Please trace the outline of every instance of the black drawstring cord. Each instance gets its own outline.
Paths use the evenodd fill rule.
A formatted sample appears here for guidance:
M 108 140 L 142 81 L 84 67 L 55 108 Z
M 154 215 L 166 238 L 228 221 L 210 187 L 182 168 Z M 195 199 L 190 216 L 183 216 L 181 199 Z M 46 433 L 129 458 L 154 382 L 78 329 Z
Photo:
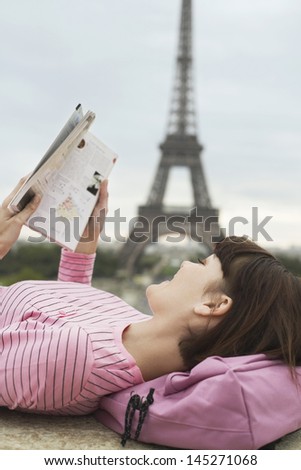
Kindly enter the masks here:
M 144 421 L 148 411 L 149 406 L 154 402 L 153 393 L 154 395 L 154 389 L 151 388 L 145 400 L 141 402 L 139 413 L 139 419 L 135 435 L 135 440 L 138 440 Z
M 155 389 L 151 388 L 146 398 L 144 399 L 137 394 L 132 395 L 128 403 L 125 415 L 125 424 L 124 433 L 121 442 L 122 446 L 125 446 L 127 440 L 131 438 L 131 431 L 133 419 L 135 414 L 136 410 L 139 410 L 139 418 L 137 428 L 135 434 L 134 440 L 138 440 L 144 421 L 148 411 L 149 406 L 155 401 L 153 397 Z
M 126 446 L 125 445 L 127 441 L 131 436 L 131 430 L 133 418 L 136 410 L 139 409 L 140 405 L 140 396 L 136 394 L 131 396 L 128 403 L 125 415 L 125 419 L 124 434 L 123 434 L 121 442 L 122 446 Z

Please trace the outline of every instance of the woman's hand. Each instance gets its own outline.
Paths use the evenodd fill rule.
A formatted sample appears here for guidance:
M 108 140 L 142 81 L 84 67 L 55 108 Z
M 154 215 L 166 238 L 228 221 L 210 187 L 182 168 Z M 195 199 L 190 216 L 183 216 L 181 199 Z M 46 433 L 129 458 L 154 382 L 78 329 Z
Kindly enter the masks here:
M 95 253 L 97 248 L 98 244 L 99 237 L 104 225 L 105 219 L 108 209 L 108 193 L 107 189 L 108 185 L 108 181 L 104 180 L 101 184 L 99 195 L 96 204 L 85 229 L 75 251 L 78 253 L 91 254 Z
M 39 196 L 35 196 L 25 207 L 23 210 L 16 214 L 12 213 L 8 208 L 9 203 L 13 197 L 24 183 L 27 177 L 25 177 L 20 180 L 18 184 L 12 192 L 5 199 L 2 204 L 0 208 L 0 259 L 2 259 L 9 251 L 12 246 L 16 241 L 20 234 L 22 227 L 28 219 L 38 207 L 41 198 Z

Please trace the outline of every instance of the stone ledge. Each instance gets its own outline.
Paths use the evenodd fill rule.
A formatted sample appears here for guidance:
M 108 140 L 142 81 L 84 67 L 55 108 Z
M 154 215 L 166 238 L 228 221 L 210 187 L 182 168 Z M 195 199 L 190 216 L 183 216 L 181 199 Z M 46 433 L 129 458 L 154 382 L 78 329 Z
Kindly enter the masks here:
M 119 450 L 124 449 L 120 443 L 120 436 L 96 421 L 93 416 L 75 417 L 58 417 L 21 413 L 3 408 L 0 411 L 0 450 Z M 301 429 L 283 438 L 276 446 L 276 450 L 294 450 L 301 449 Z M 126 445 L 125 449 L 137 449 L 144 450 L 167 449 L 164 447 L 136 442 L 130 440 Z
M 92 416 L 60 417 L 55 416 L 37 415 L 17 412 L 2 408 L 0 411 L 0 449 L 3 450 L 113 450 L 125 449 L 119 444 L 121 439 L 119 435 L 105 427 Z M 126 445 L 126 449 L 138 449 L 142 450 L 153 449 L 164 449 L 162 447 L 135 442 L 130 440 Z

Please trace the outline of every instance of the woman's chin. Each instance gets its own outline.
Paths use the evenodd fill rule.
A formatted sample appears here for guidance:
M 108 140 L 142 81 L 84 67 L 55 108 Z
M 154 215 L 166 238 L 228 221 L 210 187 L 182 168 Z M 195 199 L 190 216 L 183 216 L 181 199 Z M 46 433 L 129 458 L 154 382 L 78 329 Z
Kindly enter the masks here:
M 146 289 L 146 295 L 148 298 L 148 295 L 155 291 L 157 291 L 156 290 L 168 285 L 171 282 L 168 280 L 166 280 L 162 282 L 157 284 L 150 284 Z

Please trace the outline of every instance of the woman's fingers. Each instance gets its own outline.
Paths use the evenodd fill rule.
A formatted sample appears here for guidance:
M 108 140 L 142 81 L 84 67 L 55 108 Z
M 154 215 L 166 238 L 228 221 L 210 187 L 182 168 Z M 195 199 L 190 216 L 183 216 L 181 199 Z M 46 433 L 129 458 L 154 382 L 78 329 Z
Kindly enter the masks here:
M 107 213 L 108 209 L 108 180 L 104 180 L 101 184 L 99 195 L 92 214 L 94 216 L 98 216 L 100 212 L 104 212 Z
M 15 188 L 12 191 L 4 200 L 2 204 L 3 209 L 4 208 L 7 208 L 11 200 L 16 194 L 23 185 L 27 179 L 29 175 L 22 177 Z
M 25 224 L 25 223 L 28 219 L 35 211 L 39 205 L 41 198 L 39 195 L 35 195 L 31 201 L 26 205 L 24 209 L 15 215 L 13 216 L 21 225 Z

